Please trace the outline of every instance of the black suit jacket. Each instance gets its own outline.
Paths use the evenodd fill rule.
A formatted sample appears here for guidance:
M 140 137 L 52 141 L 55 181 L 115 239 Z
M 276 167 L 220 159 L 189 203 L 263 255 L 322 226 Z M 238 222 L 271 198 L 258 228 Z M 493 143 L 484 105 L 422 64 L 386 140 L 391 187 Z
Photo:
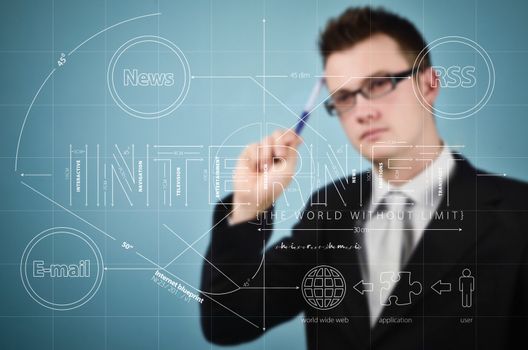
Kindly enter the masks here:
M 206 257 L 214 266 L 208 263 L 203 266 L 201 289 L 206 292 L 201 307 L 203 333 L 209 341 L 219 344 L 236 344 L 254 339 L 264 334 L 263 328 L 271 328 L 304 312 L 299 321 L 305 323 L 308 349 L 511 349 L 516 344 L 525 344 L 525 333 L 528 329 L 528 237 L 524 225 L 528 196 L 528 188 L 524 183 L 495 176 L 477 176 L 478 171 L 463 157 L 457 155 L 455 167 L 437 212 L 445 213 L 443 217 L 434 217 L 425 231 L 405 269 L 422 285 L 421 293 L 412 296 L 412 303 L 402 306 L 393 304 L 384 308 L 377 324 L 370 328 L 366 290 L 360 294 L 362 276 L 358 249 L 279 249 L 274 245 L 268 248 L 263 260 L 263 244 L 271 234 L 271 213 L 258 225 L 246 223 L 229 226 L 225 219 L 231 206 L 218 204 L 215 211 L 211 243 Z M 328 244 L 350 246 L 361 240 L 362 233 L 354 229 L 361 225 L 348 214 L 362 210 L 360 203 L 368 204 L 371 188 L 369 173 L 362 173 L 355 182 L 351 176 L 331 184 L 315 193 L 304 210 L 324 213 L 323 218 L 309 221 L 306 216 L 296 224 L 291 236 L 282 242 L 287 246 L 324 246 Z M 317 265 L 330 265 L 341 272 L 346 282 L 346 295 L 338 306 L 329 310 L 316 310 L 305 301 L 300 289 L 288 289 L 301 285 L 305 273 Z M 465 268 L 469 268 L 476 282 L 471 307 L 462 307 L 459 280 Z M 409 291 L 409 286 L 399 282 L 392 293 L 403 298 Z M 329 220 L 326 215 L 333 218 L 336 211 L 343 213 L 341 220 Z M 326 205 L 310 204 L 326 198 Z

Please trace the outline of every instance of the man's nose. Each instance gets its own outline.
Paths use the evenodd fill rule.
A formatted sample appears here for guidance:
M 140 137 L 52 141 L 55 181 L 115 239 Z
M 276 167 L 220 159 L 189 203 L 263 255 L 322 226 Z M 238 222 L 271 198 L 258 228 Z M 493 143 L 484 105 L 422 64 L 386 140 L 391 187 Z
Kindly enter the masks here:
M 380 118 L 380 113 L 374 109 L 371 101 L 367 99 L 362 95 L 358 94 L 356 104 L 354 112 L 354 117 L 359 124 L 367 124 L 377 120 Z

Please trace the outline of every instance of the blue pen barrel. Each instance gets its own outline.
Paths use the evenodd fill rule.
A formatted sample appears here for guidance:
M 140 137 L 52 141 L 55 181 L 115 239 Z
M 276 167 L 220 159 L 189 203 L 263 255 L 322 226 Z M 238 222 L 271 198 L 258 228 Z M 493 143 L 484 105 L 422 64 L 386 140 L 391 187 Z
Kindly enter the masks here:
M 324 79 L 318 79 L 314 86 L 312 90 L 309 98 L 299 119 L 295 127 L 295 132 L 299 135 L 304 127 L 310 115 L 313 111 L 315 104 L 317 98 L 322 87 L 324 83 Z
M 300 133 L 304 127 L 307 120 L 310 114 L 310 112 L 308 111 L 303 111 L 299 120 L 296 125 L 295 131 L 297 134 L 301 134 Z

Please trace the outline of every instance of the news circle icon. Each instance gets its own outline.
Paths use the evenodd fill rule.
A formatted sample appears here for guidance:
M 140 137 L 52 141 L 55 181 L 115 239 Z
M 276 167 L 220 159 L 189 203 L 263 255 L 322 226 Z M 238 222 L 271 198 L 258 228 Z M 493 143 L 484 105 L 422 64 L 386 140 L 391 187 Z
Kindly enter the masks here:
M 111 58 L 107 72 L 107 87 L 112 98 L 118 107 L 130 116 L 141 119 L 157 119 L 171 114 L 182 105 L 189 92 L 191 76 L 189 63 L 184 54 L 173 42 L 162 37 L 150 35 L 144 35 L 130 39 L 119 47 Z
M 92 239 L 81 231 L 68 227 L 55 227 L 43 231 L 34 237 L 25 248 L 22 255 L 20 265 L 20 274 L 23 286 L 31 298 L 39 304 L 47 308 L 58 311 L 65 311 L 75 309 L 82 306 L 92 299 L 99 289 L 103 280 L 104 270 L 103 257 L 98 247 Z
M 339 305 L 344 298 L 346 293 L 346 283 L 344 278 L 340 271 L 331 266 L 325 265 L 320 265 L 313 268 L 306 273 L 303 279 L 301 288 L 303 297 L 308 304 L 314 308 L 320 310 L 327 310 L 332 309 Z
M 413 64 L 413 71 L 417 72 L 424 65 L 425 56 L 434 50 L 432 67 L 437 77 L 431 83 L 436 87 L 440 87 L 440 94 L 433 104 L 428 101 L 418 84 L 412 83 L 414 95 L 423 107 L 439 118 L 455 120 L 467 118 L 476 114 L 489 102 L 495 87 L 495 70 L 493 62 L 485 49 L 476 42 L 468 38 L 460 36 L 445 36 L 430 42 L 418 55 Z

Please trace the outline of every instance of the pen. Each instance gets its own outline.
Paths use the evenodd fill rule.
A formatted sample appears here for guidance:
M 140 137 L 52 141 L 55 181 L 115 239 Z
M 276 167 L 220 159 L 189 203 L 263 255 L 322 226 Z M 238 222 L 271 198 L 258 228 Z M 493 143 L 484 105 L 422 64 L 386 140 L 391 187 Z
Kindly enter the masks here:
M 324 79 L 318 79 L 312 90 L 308 100 L 295 127 L 295 132 L 299 135 L 304 127 L 315 105 L 316 100 L 324 83 Z

